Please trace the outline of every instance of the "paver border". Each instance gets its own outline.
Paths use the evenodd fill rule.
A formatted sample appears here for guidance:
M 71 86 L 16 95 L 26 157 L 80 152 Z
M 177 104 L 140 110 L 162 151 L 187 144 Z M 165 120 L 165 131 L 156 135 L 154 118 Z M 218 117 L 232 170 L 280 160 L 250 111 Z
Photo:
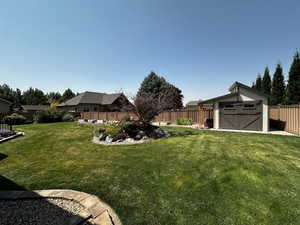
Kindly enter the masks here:
M 68 224 L 71 225 L 78 225 L 92 218 L 92 222 L 96 225 L 123 225 L 114 210 L 107 204 L 100 200 L 97 196 L 73 190 L 65 189 L 53 189 L 51 190 L 45 190 L 23 191 L 0 191 L 0 200 L 9 200 L 32 199 L 55 198 L 60 198 L 68 200 L 72 200 L 77 202 L 83 206 L 86 209 L 82 211 L 78 215 L 71 217 Z
M 6 138 L 4 138 L 0 140 L 0 144 L 12 139 L 16 138 L 20 136 L 24 136 L 25 134 L 23 132 L 19 132 L 14 135 Z

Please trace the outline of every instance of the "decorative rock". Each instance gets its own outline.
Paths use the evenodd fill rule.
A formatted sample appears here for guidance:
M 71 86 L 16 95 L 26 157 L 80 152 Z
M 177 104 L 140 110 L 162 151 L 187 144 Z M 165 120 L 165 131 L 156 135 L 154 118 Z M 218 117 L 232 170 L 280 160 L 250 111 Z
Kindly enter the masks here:
M 108 135 L 105 139 L 105 141 L 110 143 L 113 142 L 113 137 L 110 135 Z
M 107 136 L 107 134 L 106 136 L 103 132 L 101 135 L 100 133 L 99 140 L 101 141 L 105 141 L 105 140 Z
M 148 140 L 150 138 L 147 136 L 143 136 L 141 140 Z
M 125 142 L 134 142 L 136 141 L 132 138 L 127 138 L 126 137 Z
M 142 138 L 142 136 L 138 134 L 139 135 L 136 135 L 134 139 L 137 140 L 143 139 Z

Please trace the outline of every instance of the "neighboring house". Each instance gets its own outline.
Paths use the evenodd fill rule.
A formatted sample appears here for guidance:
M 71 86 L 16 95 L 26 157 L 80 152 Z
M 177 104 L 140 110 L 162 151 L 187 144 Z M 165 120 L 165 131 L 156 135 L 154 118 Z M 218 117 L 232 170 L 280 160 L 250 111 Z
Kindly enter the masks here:
M 91 92 L 84 92 L 73 98 L 65 102 L 58 105 L 58 109 L 63 110 L 70 112 L 122 112 L 133 111 L 133 106 L 124 94 L 111 94 Z
M 39 111 L 46 111 L 50 110 L 50 106 L 48 105 L 21 105 L 21 108 L 17 110 L 17 113 L 19 113 L 26 117 L 28 119 L 26 120 L 32 121 L 35 113 Z
M 206 100 L 200 103 L 200 107 L 208 104 L 212 104 L 214 110 L 213 117 L 214 129 L 223 129 L 246 130 L 260 131 L 267 132 L 269 129 L 269 117 L 268 112 L 269 96 L 262 93 L 239 82 L 235 82 L 229 89 L 230 93 L 229 94 Z
M 10 111 L 10 107 L 12 103 L 4 99 L 0 98 L 0 114 L 5 114 L 9 112 Z
M 202 100 L 197 100 L 195 101 L 190 101 L 187 103 L 186 104 L 185 109 L 188 110 L 196 110 L 200 107 L 198 106 L 201 101 Z
M 22 105 L 21 108 L 22 108 L 22 112 L 29 113 L 34 113 L 38 111 L 45 111 L 50 110 L 50 106 L 48 105 Z

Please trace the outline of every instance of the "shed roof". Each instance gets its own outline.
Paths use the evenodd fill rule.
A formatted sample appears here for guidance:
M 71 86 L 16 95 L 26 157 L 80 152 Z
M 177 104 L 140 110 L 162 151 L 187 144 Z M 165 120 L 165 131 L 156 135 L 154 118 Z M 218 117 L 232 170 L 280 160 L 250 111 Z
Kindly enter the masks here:
M 259 96 L 266 97 L 264 98 L 269 98 L 270 96 L 263 93 L 254 88 L 252 88 L 239 82 L 234 82 L 229 89 L 229 90 L 231 93 L 224 95 L 213 98 L 200 102 L 199 104 L 206 104 L 213 103 L 217 101 L 219 101 L 226 98 L 237 96 L 239 95 L 238 93 L 234 91 L 236 87 L 238 87 L 246 89 L 246 90 L 255 94 Z
M 246 85 L 236 81 L 236 82 L 233 83 L 229 89 L 230 93 L 231 92 L 233 91 L 235 87 L 241 87 L 250 91 L 253 93 L 258 94 L 256 95 L 262 96 L 267 98 L 271 97 L 270 96 L 254 88 L 252 88 Z
M 208 104 L 213 103 L 217 101 L 221 100 L 225 98 L 238 96 L 238 93 L 231 93 L 229 94 L 228 94 L 220 96 L 206 100 L 199 103 L 200 104 Z
M 111 94 L 92 92 L 87 92 L 89 91 L 85 92 L 84 92 L 65 102 L 60 104 L 59 106 L 73 106 L 81 104 L 94 104 L 109 105 L 111 104 L 118 98 L 123 94 L 119 93 L 115 94 Z

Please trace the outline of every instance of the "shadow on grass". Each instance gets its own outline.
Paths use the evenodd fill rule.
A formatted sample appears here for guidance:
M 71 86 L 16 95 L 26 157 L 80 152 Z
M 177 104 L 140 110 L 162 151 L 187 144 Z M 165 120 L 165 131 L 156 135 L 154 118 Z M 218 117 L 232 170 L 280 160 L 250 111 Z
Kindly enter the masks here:
M 27 190 L 23 187 L 17 184 L 13 181 L 5 177 L 0 175 L 0 218 L 1 224 L 7 224 L 22 225 L 26 224 L 35 225 L 40 225 L 49 224 L 56 225 L 67 224 L 74 225 L 76 224 L 93 225 L 86 220 L 89 218 L 82 218 L 73 213 L 66 210 L 48 201 L 37 193 Z M 0 161 L 8 157 L 7 155 L 0 153 Z M 61 204 L 62 200 L 56 199 L 57 204 Z M 66 207 L 71 208 L 71 205 Z

